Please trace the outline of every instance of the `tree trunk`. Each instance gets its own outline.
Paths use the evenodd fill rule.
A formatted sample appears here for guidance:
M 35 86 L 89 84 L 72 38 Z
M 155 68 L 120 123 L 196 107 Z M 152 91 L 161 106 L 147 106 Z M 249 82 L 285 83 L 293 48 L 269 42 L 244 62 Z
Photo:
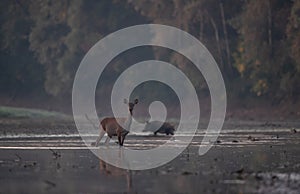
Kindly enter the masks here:
M 229 69 L 229 74 L 233 73 L 232 72 L 231 57 L 231 55 L 229 45 L 228 37 L 227 33 L 226 22 L 224 11 L 223 4 L 220 0 L 220 9 L 222 20 L 223 29 L 225 42 L 226 50 L 227 61 L 227 65 Z
M 273 51 L 272 40 L 272 16 L 271 3 L 272 2 L 268 1 L 268 41 L 271 52 L 271 56 L 273 55 Z
M 218 47 L 219 56 L 222 69 L 223 67 L 224 69 L 224 65 L 222 55 L 220 44 L 218 29 L 216 24 L 212 17 L 208 17 L 210 18 L 210 21 L 214 29 L 215 33 L 215 37 L 217 44 L 217 49 Z
M 203 41 L 203 33 L 204 27 L 203 29 L 204 25 L 203 22 L 204 24 L 204 20 L 203 16 L 201 16 L 200 23 L 200 41 Z

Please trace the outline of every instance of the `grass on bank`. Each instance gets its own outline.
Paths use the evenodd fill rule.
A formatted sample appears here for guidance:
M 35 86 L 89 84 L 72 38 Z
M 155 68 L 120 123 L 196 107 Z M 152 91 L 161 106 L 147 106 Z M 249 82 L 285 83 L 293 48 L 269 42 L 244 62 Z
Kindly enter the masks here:
M 0 118 L 29 118 L 27 119 L 36 118 L 43 118 L 64 119 L 70 119 L 70 116 L 67 115 L 62 113 L 51 111 L 42 110 L 36 109 L 24 108 L 10 107 L 4 106 L 0 106 Z

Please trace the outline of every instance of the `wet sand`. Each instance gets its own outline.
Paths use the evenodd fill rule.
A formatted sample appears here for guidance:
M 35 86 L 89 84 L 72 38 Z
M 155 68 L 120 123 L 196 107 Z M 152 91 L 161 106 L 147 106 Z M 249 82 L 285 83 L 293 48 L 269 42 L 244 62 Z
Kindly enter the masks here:
M 269 124 L 265 125 L 248 125 L 244 123 L 244 125 L 229 127 L 223 130 L 215 144 L 210 151 L 203 156 L 198 155 L 199 144 L 203 136 L 203 133 L 197 133 L 189 147 L 173 161 L 155 169 L 140 171 L 128 171 L 111 166 L 100 160 L 88 149 L 77 134 L 67 133 L 19 135 L 11 134 L 2 135 L 0 139 L 0 193 L 295 193 L 299 193 L 300 187 L 300 133 L 298 128 L 291 130 L 290 126 Z M 134 149 L 150 149 L 165 142 L 170 137 L 147 135 L 131 135 L 127 137 L 124 147 Z M 115 146 L 115 142 L 111 141 L 110 146 Z M 95 137 L 91 136 L 91 142 Z

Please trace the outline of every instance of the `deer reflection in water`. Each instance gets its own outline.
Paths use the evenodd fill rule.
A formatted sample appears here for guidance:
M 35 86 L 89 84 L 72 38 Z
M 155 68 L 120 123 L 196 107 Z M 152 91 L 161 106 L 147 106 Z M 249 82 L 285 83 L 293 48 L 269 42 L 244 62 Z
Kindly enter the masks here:
M 133 191 L 132 182 L 132 171 L 116 167 L 116 166 L 110 164 L 99 158 L 99 167 L 100 173 L 101 173 L 108 177 L 115 178 L 120 178 L 123 180 L 124 177 L 126 181 L 126 192 L 131 193 L 135 191 Z M 118 152 L 118 156 L 116 162 L 117 164 L 121 164 L 121 162 L 124 162 L 124 152 L 123 147 L 120 147 Z M 104 153 L 105 159 L 108 159 L 113 156 L 109 154 L 112 153 L 108 151 Z

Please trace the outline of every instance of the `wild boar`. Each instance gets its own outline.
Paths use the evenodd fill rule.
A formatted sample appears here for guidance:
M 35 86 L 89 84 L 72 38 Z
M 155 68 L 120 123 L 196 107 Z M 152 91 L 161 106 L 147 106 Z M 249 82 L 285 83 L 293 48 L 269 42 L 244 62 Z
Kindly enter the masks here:
M 145 126 L 143 132 L 147 132 L 149 131 L 154 133 L 154 135 L 157 135 L 157 133 L 160 133 L 168 135 L 174 135 L 174 133 L 175 129 L 173 125 L 172 125 L 168 122 L 157 121 L 153 121 L 149 122 L 147 121 Z

